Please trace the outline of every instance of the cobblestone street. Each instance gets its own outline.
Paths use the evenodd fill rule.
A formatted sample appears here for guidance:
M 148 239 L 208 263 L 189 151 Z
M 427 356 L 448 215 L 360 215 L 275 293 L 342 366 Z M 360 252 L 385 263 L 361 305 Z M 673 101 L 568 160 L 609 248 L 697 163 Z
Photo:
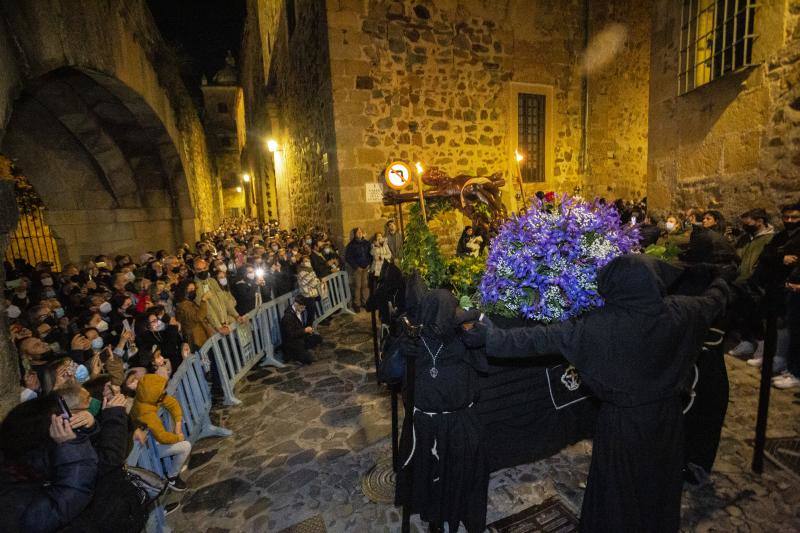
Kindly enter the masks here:
M 400 511 L 391 505 L 371 503 L 362 493 L 361 478 L 380 458 L 390 455 L 390 403 L 388 394 L 375 384 L 368 314 L 355 316 L 339 316 L 320 329 L 326 341 L 317 352 L 318 362 L 307 368 L 255 369 L 236 391 L 244 405 L 216 410 L 212 415 L 235 432 L 231 438 L 202 440 L 196 447 L 186 478 L 190 489 L 182 495 L 182 507 L 167 518 L 175 532 L 279 531 L 319 514 L 329 532 L 399 531 Z M 684 531 L 799 531 L 800 523 L 800 481 L 768 462 L 762 477 L 749 472 L 752 448 L 745 440 L 753 438 L 758 386 L 758 374 L 743 362 L 728 359 L 732 396 L 711 485 L 685 491 L 682 511 Z M 589 442 L 581 442 L 544 461 L 493 473 L 490 484 L 488 523 L 512 514 L 557 494 L 578 510 L 592 450 Z M 769 437 L 800 435 L 800 409 L 792 392 L 772 390 Z M 416 531 L 428 530 L 415 520 Z

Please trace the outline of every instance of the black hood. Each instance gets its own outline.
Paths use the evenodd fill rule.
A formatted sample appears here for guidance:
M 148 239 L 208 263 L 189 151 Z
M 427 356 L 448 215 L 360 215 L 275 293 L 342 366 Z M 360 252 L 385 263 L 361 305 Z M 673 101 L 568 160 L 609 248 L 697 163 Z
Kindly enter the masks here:
M 681 270 L 668 264 L 646 255 L 627 254 L 615 259 L 601 270 L 598 276 L 598 290 L 607 305 L 646 315 L 658 315 L 664 311 L 664 304 L 663 299 L 667 294 L 667 288 L 680 277 Z
M 423 326 L 422 334 L 429 338 L 436 338 L 444 342 L 451 340 L 455 335 L 455 318 L 458 302 L 452 293 L 444 289 L 436 289 L 428 292 L 422 297 L 417 315 L 417 322 Z

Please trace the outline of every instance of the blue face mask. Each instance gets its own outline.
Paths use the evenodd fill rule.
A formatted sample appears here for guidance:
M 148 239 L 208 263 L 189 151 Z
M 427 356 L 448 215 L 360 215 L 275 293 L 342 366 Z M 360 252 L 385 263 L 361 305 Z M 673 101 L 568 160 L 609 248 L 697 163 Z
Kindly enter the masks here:
M 89 380 L 90 374 L 87 368 L 83 365 L 79 365 L 75 372 L 75 378 L 79 383 L 83 383 Z
M 54 312 L 56 318 L 59 319 L 63 317 L 65 313 L 64 308 L 60 307 L 59 307 L 55 309 Z
M 104 346 L 104 342 L 102 338 L 103 337 L 97 337 L 91 341 L 91 345 L 93 350 L 96 351 L 100 351 Z

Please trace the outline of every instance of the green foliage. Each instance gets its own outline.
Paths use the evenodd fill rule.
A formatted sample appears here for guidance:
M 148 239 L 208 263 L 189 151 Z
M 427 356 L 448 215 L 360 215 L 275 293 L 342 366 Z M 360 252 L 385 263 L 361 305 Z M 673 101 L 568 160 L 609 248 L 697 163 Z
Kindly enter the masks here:
M 405 228 L 405 235 L 401 265 L 401 269 L 405 274 L 409 275 L 417 271 L 430 288 L 440 288 L 445 280 L 445 265 L 441 255 L 437 239 L 423 221 L 419 204 L 412 204 L 410 208 L 410 216 L 409 221 Z
M 486 258 L 484 254 L 483 256 L 457 256 L 447 261 L 446 266 L 446 273 L 448 283 L 458 298 L 466 297 L 472 299 L 472 296 L 477 292 L 478 286 L 486 268 Z
M 672 243 L 667 243 L 666 245 L 662 244 L 651 244 L 643 251 L 646 254 L 668 262 L 676 259 L 680 252 L 680 248 Z

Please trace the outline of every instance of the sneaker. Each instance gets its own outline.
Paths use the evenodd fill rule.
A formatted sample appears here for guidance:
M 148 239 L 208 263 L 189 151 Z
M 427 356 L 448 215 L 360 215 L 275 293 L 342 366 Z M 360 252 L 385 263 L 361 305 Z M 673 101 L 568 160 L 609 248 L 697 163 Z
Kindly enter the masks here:
M 743 357 L 750 357 L 754 354 L 756 350 L 756 346 L 751 342 L 744 340 L 739 342 L 736 346 L 727 352 L 727 355 L 740 358 Z
M 779 380 L 783 380 L 788 374 L 788 371 L 784 371 L 776 373 L 772 376 L 771 380 L 773 383 Z
M 747 365 L 758 368 L 761 368 L 763 359 L 759 356 L 760 357 L 754 357 L 746 361 Z
M 179 477 L 181 476 L 177 476 L 173 478 L 169 478 L 168 483 L 169 488 L 174 491 L 179 492 L 184 492 L 187 488 L 187 484 Z
M 166 515 L 168 515 L 180 508 L 180 502 L 175 501 L 177 502 L 171 502 L 163 506 L 165 514 Z
M 800 388 L 800 378 L 796 377 L 790 373 L 788 373 L 780 379 L 773 381 L 773 386 L 779 389 L 783 389 Z

